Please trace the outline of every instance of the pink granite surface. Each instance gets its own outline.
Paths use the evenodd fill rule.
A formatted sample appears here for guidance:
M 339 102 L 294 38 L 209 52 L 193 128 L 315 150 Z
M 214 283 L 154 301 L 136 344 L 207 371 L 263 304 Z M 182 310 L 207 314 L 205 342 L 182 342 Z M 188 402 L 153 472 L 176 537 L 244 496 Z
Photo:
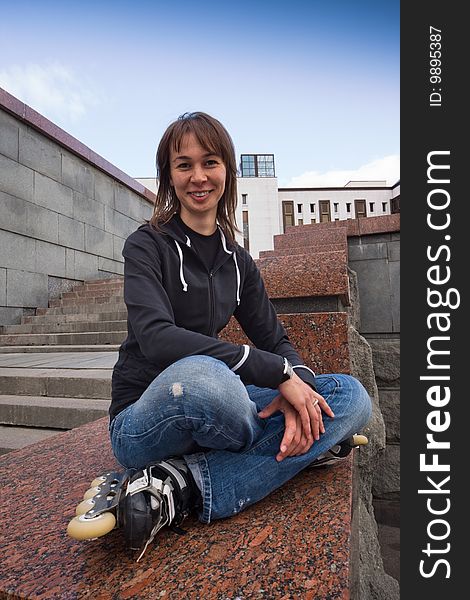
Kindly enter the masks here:
M 362 235 L 397 232 L 400 231 L 400 213 L 397 214 L 367 218 L 363 219 L 358 219 L 359 231 L 358 235 Z
M 318 373 L 350 373 L 348 339 L 348 318 L 346 313 L 340 312 L 332 313 L 304 313 L 279 315 L 279 319 L 285 328 L 288 336 L 294 346 L 299 352 L 305 364 Z M 236 320 L 232 318 L 224 330 L 220 332 L 220 337 L 239 344 L 250 343 Z
M 371 234 L 388 233 L 400 231 L 400 213 L 389 215 L 383 215 L 372 217 L 352 219 L 328 222 L 328 223 L 307 224 L 300 226 L 288 226 L 286 229 L 286 234 L 292 234 L 311 231 L 320 231 L 329 230 L 340 227 L 347 227 L 347 237 Z
M 326 253 L 338 253 L 338 261 L 347 262 L 347 251 L 344 247 L 344 243 L 338 244 L 327 244 L 329 243 L 314 244 L 313 242 L 306 246 L 281 248 L 274 250 L 260 251 L 259 258 L 265 258 L 271 256 L 278 256 L 306 254 L 314 256 L 314 259 L 319 261 L 322 259 L 322 255 Z
M 313 600 L 315 599 L 347 599 L 350 571 L 351 483 L 352 459 L 330 469 L 306 470 L 269 497 L 236 516 L 204 525 L 191 518 L 185 522 L 186 535 L 180 536 L 170 531 L 162 531 L 139 564 L 135 562 L 136 555 L 125 550 L 120 532 L 116 529 L 100 539 L 81 542 L 68 538 L 65 531 L 76 505 L 96 475 L 115 466 L 107 436 L 107 418 L 0 457 L 0 475 L 2 515 L 2 543 L 0 573 L 0 597 L 11 599 L 79 599 L 110 600 L 136 598 L 155 599 L 227 600 L 264 598 Z
M 314 230 L 311 229 L 302 231 L 303 227 L 299 227 L 299 231 L 274 236 L 274 250 L 282 248 L 297 247 L 301 246 L 305 247 L 312 244 L 316 245 L 327 244 L 342 244 L 345 250 L 347 247 L 347 227 L 340 227 L 328 229 Z
M 269 297 L 274 299 L 279 298 L 332 296 L 341 296 L 345 303 L 349 305 L 349 284 L 346 258 L 344 253 L 323 253 L 320 259 L 312 254 L 275 256 L 257 259 L 257 265 L 263 278 Z

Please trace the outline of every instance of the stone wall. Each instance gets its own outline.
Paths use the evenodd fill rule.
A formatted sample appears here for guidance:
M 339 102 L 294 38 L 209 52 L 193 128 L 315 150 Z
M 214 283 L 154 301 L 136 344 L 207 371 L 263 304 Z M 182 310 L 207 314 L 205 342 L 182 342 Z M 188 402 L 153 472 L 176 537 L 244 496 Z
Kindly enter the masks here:
M 123 272 L 121 251 L 125 238 L 151 215 L 153 194 L 40 115 L 0 89 L 0 324 L 18 323 L 21 317 L 37 307 L 47 307 L 49 299 L 70 288 L 76 281 L 114 276 Z
M 375 515 L 378 521 L 393 526 L 399 526 L 400 472 L 400 278 L 400 231 L 385 232 L 348 237 L 349 266 L 356 273 L 360 302 L 360 323 L 359 330 L 371 347 L 380 407 L 384 419 L 386 431 L 386 444 L 385 453 L 379 457 L 373 486 Z

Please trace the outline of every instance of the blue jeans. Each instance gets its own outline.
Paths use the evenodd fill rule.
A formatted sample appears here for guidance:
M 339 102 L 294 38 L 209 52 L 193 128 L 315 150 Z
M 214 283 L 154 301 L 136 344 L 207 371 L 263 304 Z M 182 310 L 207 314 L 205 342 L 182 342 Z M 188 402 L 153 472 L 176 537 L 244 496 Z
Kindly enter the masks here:
M 284 430 L 284 415 L 278 412 L 266 419 L 259 418 L 257 413 L 278 395 L 278 390 L 245 385 L 222 361 L 206 356 L 191 356 L 178 361 L 158 375 L 138 400 L 118 414 L 110 426 L 111 443 L 117 460 L 125 467 L 141 468 L 152 462 L 175 456 L 183 456 L 191 471 L 202 496 L 203 504 L 199 518 L 203 522 L 230 516 L 262 499 L 289 480 L 332 446 L 362 429 L 371 416 L 371 401 L 361 383 L 349 375 L 317 375 L 316 388 L 332 408 L 335 417 L 332 419 L 323 414 L 325 431 L 305 454 L 286 458 L 280 462 L 276 460 Z

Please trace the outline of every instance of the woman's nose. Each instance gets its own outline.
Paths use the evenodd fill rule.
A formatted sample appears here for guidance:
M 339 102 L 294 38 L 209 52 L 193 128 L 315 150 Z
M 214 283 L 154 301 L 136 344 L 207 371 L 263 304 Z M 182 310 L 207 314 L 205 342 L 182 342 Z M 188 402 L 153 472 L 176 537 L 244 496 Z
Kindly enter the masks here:
M 202 166 L 196 165 L 195 165 L 193 169 L 191 177 L 192 181 L 197 182 L 202 182 L 208 179 L 205 172 Z

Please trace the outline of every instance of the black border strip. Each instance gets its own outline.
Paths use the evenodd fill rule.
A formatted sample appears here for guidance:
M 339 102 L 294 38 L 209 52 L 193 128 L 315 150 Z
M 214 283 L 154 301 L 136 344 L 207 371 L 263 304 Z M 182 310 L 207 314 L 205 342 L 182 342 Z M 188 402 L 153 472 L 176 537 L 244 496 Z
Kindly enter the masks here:
M 468 595 L 466 556 L 468 517 L 462 510 L 467 497 L 466 486 L 469 456 L 465 452 L 465 440 L 469 423 L 465 411 L 468 404 L 468 391 L 462 390 L 464 375 L 470 368 L 467 349 L 469 326 L 463 285 L 467 264 L 469 232 L 466 218 L 469 200 L 462 184 L 467 168 L 463 137 L 469 121 L 463 107 L 468 69 L 465 22 L 459 2 L 426 1 L 401 3 L 401 197 L 401 217 L 402 276 L 401 293 L 401 553 L 401 597 L 435 599 L 462 597 Z M 449 448 L 427 448 L 430 433 L 435 441 L 450 444 Z M 448 465 L 450 470 L 427 470 L 434 460 L 439 465 Z M 437 166 L 428 171 L 430 164 L 451 167 L 446 169 Z M 420 468 L 420 454 L 425 456 Z

